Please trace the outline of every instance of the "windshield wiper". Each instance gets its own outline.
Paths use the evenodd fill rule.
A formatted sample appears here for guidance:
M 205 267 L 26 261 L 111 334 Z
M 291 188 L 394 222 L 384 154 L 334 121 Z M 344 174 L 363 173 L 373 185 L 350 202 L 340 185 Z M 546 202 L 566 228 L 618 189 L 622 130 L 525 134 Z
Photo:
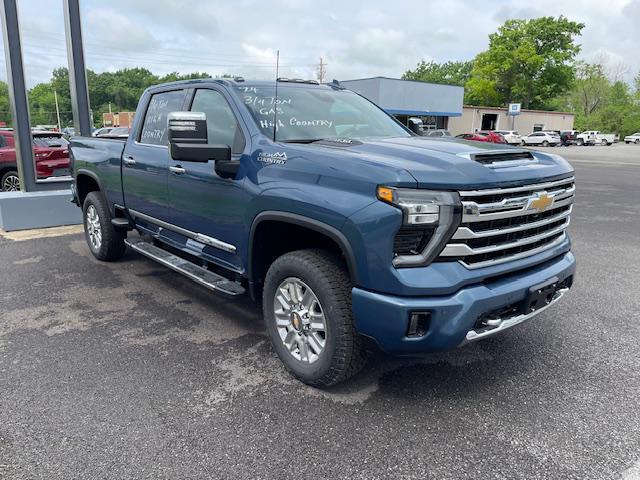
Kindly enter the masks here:
M 299 139 L 285 140 L 281 140 L 282 143 L 291 143 L 308 144 L 325 140 L 329 140 L 328 139 L 321 138 L 317 139 Z

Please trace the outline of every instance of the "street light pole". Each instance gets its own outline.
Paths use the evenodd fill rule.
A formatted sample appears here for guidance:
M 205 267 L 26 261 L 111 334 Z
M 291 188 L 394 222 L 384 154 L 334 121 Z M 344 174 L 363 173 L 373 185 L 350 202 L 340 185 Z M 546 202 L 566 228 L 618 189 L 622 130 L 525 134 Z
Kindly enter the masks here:
M 58 91 L 54 90 L 54 96 L 56 112 L 57 120 L 58 131 L 62 131 L 61 127 L 61 123 L 60 116 L 58 100 L 57 92 Z

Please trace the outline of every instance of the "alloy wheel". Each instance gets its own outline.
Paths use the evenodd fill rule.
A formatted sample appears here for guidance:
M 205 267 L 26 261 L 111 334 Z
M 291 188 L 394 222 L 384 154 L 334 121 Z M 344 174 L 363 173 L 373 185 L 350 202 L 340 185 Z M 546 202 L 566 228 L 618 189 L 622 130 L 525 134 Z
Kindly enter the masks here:
M 100 249 L 102 242 L 102 234 L 101 230 L 100 221 L 97 211 L 94 205 L 88 205 L 86 212 L 86 227 L 89 238 L 91 245 L 96 251 Z
M 327 336 L 324 311 L 317 297 L 310 287 L 297 277 L 287 277 L 276 290 L 274 301 L 274 314 L 276 322 L 276 327 L 281 340 L 289 353 L 297 360 L 303 363 L 312 364 L 318 360 L 325 347 Z
M 18 176 L 14 174 L 10 174 L 4 178 L 2 185 L 2 191 L 20 191 L 20 180 Z

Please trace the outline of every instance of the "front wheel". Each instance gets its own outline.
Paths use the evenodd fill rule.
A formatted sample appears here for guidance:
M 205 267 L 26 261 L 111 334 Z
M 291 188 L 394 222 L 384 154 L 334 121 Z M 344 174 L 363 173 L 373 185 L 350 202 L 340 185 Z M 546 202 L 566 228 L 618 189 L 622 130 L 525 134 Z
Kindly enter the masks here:
M 607 146 L 609 144 L 607 140 L 606 139 L 602 139 L 601 142 L 601 143 L 603 146 Z
M 20 191 L 20 180 L 19 175 L 17 171 L 9 171 L 3 174 L 0 183 L 0 191 Z
M 124 254 L 126 249 L 125 240 L 125 233 L 115 229 L 111 223 L 111 216 L 106 202 L 100 192 L 94 192 L 87 194 L 83 204 L 83 213 L 85 236 L 88 245 L 92 253 L 98 260 L 107 261 L 113 261 L 121 258 Z
M 549 146 L 549 142 L 546 140 L 545 139 L 542 143 L 543 148 L 544 147 L 548 147 Z
M 366 360 L 365 351 L 361 339 L 353 325 L 351 298 L 352 285 L 344 264 L 338 257 L 321 250 L 301 250 L 285 254 L 275 260 L 268 270 L 263 289 L 263 310 L 267 330 L 275 351 L 288 370 L 301 381 L 314 387 L 328 387 L 352 377 L 361 369 Z
M 634 143 L 636 144 L 640 144 L 640 139 L 636 139 Z
M 577 141 L 577 145 L 579 146 L 583 146 L 584 144 L 584 140 L 582 139 L 578 139 Z

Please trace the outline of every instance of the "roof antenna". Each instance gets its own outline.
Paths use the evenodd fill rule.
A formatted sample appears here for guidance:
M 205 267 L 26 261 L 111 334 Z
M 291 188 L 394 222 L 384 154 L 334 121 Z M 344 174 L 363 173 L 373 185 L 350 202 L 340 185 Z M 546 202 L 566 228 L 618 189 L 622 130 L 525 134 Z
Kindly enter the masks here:
M 274 110 L 273 141 L 276 142 L 277 123 L 278 93 L 278 89 L 279 67 L 279 50 L 277 50 L 276 57 L 276 76 L 275 89 L 274 106 Z

